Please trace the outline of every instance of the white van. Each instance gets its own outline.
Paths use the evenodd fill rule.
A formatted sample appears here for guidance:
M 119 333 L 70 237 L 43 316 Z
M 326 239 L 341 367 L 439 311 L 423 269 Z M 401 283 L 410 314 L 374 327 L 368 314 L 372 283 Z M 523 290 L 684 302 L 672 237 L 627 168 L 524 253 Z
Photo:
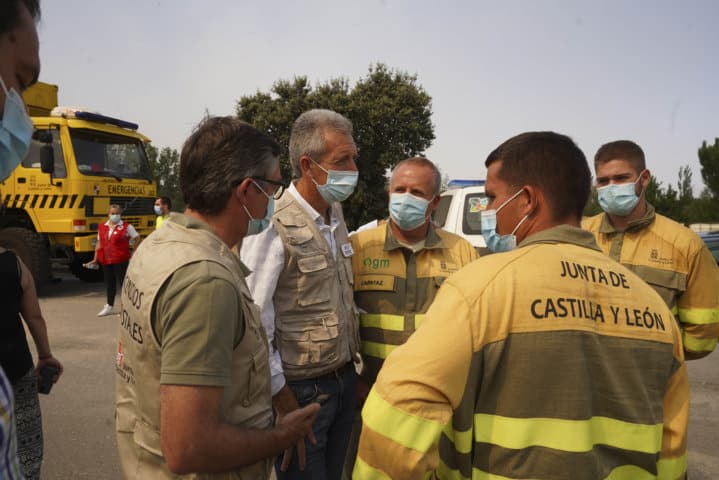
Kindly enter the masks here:
M 436 225 L 448 231 L 461 236 L 466 239 L 482 254 L 488 253 L 484 239 L 481 233 L 481 226 L 480 213 L 487 208 L 488 201 L 485 195 L 484 180 L 451 180 L 448 184 L 448 189 L 441 193 L 440 202 L 433 214 L 433 220 Z

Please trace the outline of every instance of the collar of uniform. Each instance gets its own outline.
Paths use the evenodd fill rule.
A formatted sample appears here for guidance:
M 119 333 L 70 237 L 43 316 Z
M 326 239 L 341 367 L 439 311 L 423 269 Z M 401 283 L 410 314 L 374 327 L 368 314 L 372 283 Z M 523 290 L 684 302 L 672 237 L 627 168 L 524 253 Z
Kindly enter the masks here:
M 656 214 L 654 207 L 650 203 L 646 202 L 647 207 L 645 213 L 642 217 L 631 222 L 624 231 L 637 231 L 651 224 L 655 220 Z M 609 234 L 620 232 L 611 223 L 608 215 L 604 213 L 599 230 L 600 233 Z
M 518 246 L 520 248 L 529 245 L 543 243 L 568 243 L 600 251 L 602 251 L 597 244 L 593 233 L 571 225 L 564 224 L 558 226 L 552 227 L 532 235 L 524 239 Z
M 289 188 L 286 190 L 293 196 L 297 202 L 308 214 L 318 226 L 323 226 L 325 225 L 323 216 L 318 213 L 304 198 L 298 191 L 295 186 L 294 182 L 291 182 Z M 333 232 L 340 222 L 334 213 L 334 209 L 330 207 L 330 223 L 329 227 Z
M 185 228 L 191 229 L 195 229 L 204 230 L 210 232 L 216 236 L 216 233 L 209 224 L 199 219 L 184 214 L 182 213 L 176 212 L 172 216 L 168 217 L 167 221 L 175 223 Z
M 436 231 L 436 227 L 430 222 L 429 230 L 424 242 L 423 250 L 427 249 L 446 248 L 445 243 Z M 388 220 L 384 225 L 386 232 L 384 250 L 389 251 L 399 248 L 405 248 L 396 238 L 393 234 L 390 225 L 391 220 Z

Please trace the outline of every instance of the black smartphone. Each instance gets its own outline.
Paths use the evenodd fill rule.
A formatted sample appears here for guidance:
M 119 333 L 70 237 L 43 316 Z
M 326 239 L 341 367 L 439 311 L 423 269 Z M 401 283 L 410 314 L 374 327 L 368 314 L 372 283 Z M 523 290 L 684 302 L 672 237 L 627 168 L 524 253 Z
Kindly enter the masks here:
M 56 366 L 46 365 L 40 369 L 40 377 L 38 381 L 38 392 L 44 394 L 49 394 L 53 384 L 53 378 L 58 374 L 59 370 Z

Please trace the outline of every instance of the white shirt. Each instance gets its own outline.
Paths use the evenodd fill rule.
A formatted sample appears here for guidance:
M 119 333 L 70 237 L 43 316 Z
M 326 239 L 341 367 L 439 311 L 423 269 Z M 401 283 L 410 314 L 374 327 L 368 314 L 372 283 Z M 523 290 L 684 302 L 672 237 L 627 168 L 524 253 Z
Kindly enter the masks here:
M 272 222 L 269 227 L 258 234 L 243 238 L 241 250 L 241 260 L 252 272 L 246 279 L 254 300 L 261 310 L 261 321 L 266 331 L 269 343 L 269 358 L 271 377 L 271 388 L 273 397 L 282 389 L 286 382 L 283 371 L 281 358 L 278 351 L 274 349 L 273 344 L 275 325 L 275 314 L 273 298 L 279 278 L 285 263 L 285 251 L 283 242 Z M 325 225 L 323 217 L 299 194 L 293 182 L 284 194 L 291 194 L 315 222 L 318 228 L 329 245 L 335 259 L 337 258 L 335 232 L 341 221 L 331 212 L 330 217 L 330 225 Z

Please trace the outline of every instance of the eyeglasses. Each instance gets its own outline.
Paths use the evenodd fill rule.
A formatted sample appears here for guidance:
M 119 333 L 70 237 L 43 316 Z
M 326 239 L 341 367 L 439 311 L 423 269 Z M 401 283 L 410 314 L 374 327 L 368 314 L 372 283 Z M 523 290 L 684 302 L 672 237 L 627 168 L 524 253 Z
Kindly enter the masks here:
M 257 181 L 265 183 L 275 187 L 272 193 L 269 194 L 273 199 L 278 200 L 282 195 L 285 189 L 285 185 L 281 182 L 264 178 L 262 177 L 258 177 L 252 176 L 254 177 L 250 177 L 253 181 Z

